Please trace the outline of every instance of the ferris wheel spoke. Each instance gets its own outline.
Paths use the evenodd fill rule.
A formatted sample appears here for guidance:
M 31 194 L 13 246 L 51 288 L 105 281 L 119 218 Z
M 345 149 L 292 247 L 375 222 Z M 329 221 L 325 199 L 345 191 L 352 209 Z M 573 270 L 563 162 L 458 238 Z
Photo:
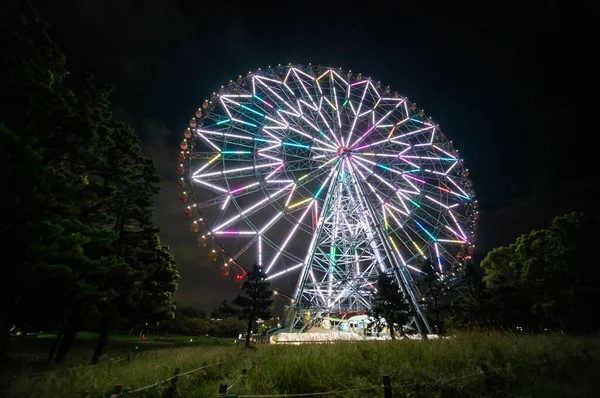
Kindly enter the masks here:
M 266 269 L 267 275 L 271 269 L 275 264 L 277 260 L 281 254 L 285 249 L 287 245 L 298 229 L 299 224 L 301 223 L 309 211 L 311 206 L 306 206 L 306 208 L 298 221 L 294 226 L 281 245 L 280 248 L 275 255 L 269 264 Z
M 273 200 L 277 198 L 283 194 L 286 190 L 291 188 L 294 184 L 289 184 L 269 195 L 250 206 L 241 211 L 236 215 L 230 218 L 224 222 L 213 228 L 214 231 L 218 231 L 230 225 L 235 222 L 243 216 L 249 216 L 255 213 L 260 210 L 266 206 L 270 205 L 269 200 Z
M 206 179 L 208 177 L 213 177 L 221 180 L 223 176 L 241 178 L 254 177 L 256 174 L 256 170 L 268 168 L 275 168 L 280 166 L 282 162 L 270 162 L 272 163 L 261 164 L 243 167 L 227 168 L 223 170 L 217 171 L 198 174 L 194 176 L 194 180 L 198 181 L 202 179 Z
M 369 88 L 366 80 L 363 84 L 365 86 L 362 92 L 362 95 L 356 111 L 353 110 L 354 116 L 353 121 L 351 125 L 345 140 L 341 140 L 344 146 L 350 146 L 349 144 L 355 127 L 358 120 L 361 108 L 362 108 L 365 96 Z M 352 85 L 348 84 L 347 95 L 350 99 L 350 94 L 351 86 Z M 350 100 L 349 102 L 352 108 L 352 101 Z M 360 82 L 357 82 L 356 85 L 361 84 Z
M 388 117 L 399 107 L 403 104 L 404 100 L 400 99 L 396 104 L 393 109 L 389 111 L 376 121 L 373 121 L 373 125 L 368 129 L 355 141 L 349 146 L 354 148 L 370 135 L 371 132 L 385 123 Z M 384 100 L 394 100 L 389 98 L 388 98 Z M 375 114 L 373 111 L 373 116 L 375 119 Z
M 406 207 L 403 198 L 399 193 L 403 191 L 407 193 L 414 193 L 413 191 L 407 190 L 393 184 L 381 177 L 378 173 L 364 165 L 359 162 L 355 164 L 367 172 L 379 182 L 393 192 L 392 193 L 386 194 L 377 189 L 369 182 L 367 177 L 358 169 L 355 170 L 363 180 L 372 191 L 380 200 L 382 202 L 384 202 L 383 198 L 394 201 L 390 198 L 396 195 L 406 209 Z M 398 186 L 398 180 L 390 180 Z

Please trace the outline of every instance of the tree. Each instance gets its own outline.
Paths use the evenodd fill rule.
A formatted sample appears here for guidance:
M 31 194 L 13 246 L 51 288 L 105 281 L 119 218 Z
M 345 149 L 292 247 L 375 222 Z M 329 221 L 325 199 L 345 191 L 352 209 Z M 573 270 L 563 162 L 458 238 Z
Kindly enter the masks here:
M 442 277 L 440 273 L 435 267 L 432 261 L 428 259 L 422 259 L 420 263 L 420 268 L 422 272 L 416 283 L 424 287 L 422 290 L 423 296 L 426 300 L 426 304 L 430 309 L 432 306 L 435 317 L 435 329 L 438 334 L 440 330 L 439 308 L 438 303 L 443 288 Z
M 225 299 L 219 306 L 219 307 L 211 312 L 211 318 L 214 318 L 221 319 L 233 316 L 237 316 L 239 314 L 239 310 L 228 303 Z
M 126 124 L 112 122 L 107 132 L 110 138 L 109 145 L 104 148 L 103 158 L 107 167 L 102 168 L 98 180 L 99 187 L 102 191 L 115 192 L 115 201 L 96 203 L 94 211 L 109 215 L 110 225 L 115 237 L 110 245 L 101 249 L 116 256 L 120 260 L 122 265 L 106 271 L 99 282 L 106 293 L 105 299 L 99 304 L 99 310 L 103 320 L 97 345 L 91 362 L 95 364 L 104 351 L 109 330 L 123 317 L 129 320 L 157 321 L 163 316 L 173 316 L 173 307 L 171 300 L 178 276 L 173 258 L 169 252 L 169 248 L 161 244 L 158 234 L 159 229 L 154 225 L 154 197 L 159 191 L 158 185 L 160 178 L 152 160 L 144 156 L 141 150 L 141 143 L 134 130 Z
M 240 308 L 239 313 L 240 317 L 247 320 L 247 325 L 245 347 L 249 346 L 252 330 L 258 318 L 265 320 L 269 319 L 271 316 L 269 309 L 273 302 L 273 291 L 270 287 L 270 282 L 266 281 L 267 275 L 259 265 L 254 264 L 247 274 L 246 279 L 241 288 L 245 295 L 239 295 L 231 302 Z
M 86 120 L 78 113 L 76 96 L 62 84 L 67 75 L 64 56 L 48 36 L 46 26 L 28 0 L 10 0 L 2 3 L 0 15 L 0 42 L 2 46 L 0 53 L 0 137 L 0 184 L 11 189 L 10 194 L 0 197 L 0 240 L 4 253 L 16 253 L 10 266 L 4 267 L 0 297 L 3 303 L 0 313 L 1 350 L 5 347 L 11 327 L 19 316 L 19 306 L 36 294 L 40 285 L 51 281 L 50 277 L 67 275 L 73 267 L 86 262 L 81 246 L 89 240 L 77 219 L 77 209 L 69 200 L 79 196 L 86 183 L 83 173 L 90 149 L 94 147 L 97 138 L 96 131 L 87 129 Z
M 48 36 L 46 26 L 28 0 L 9 0 L 2 3 L 0 11 L 0 72 L 3 77 L 0 81 L 0 184 L 11 188 L 11 195 L 0 196 L 0 242 L 5 253 L 19 253 L 4 270 L 0 298 L 4 304 L 0 310 L 1 355 L 13 326 L 21 328 L 62 325 L 49 357 L 57 362 L 63 361 L 83 321 L 99 324 L 101 334 L 93 361 L 101 355 L 110 328 L 119 324 L 144 320 L 151 321 L 174 316 L 172 298 L 178 276 L 174 260 L 168 247 L 161 243 L 153 219 L 154 196 L 158 191 L 159 177 L 153 162 L 141 153 L 140 140 L 130 126 L 112 121 L 109 97 L 113 89 L 88 74 L 68 83 L 64 56 Z
M 496 324 L 510 328 L 520 327 L 533 331 L 551 328 L 572 331 L 591 331 L 600 329 L 600 322 L 592 313 L 591 304 L 600 300 L 600 268 L 598 262 L 600 235 L 600 221 L 597 215 L 586 215 L 578 213 L 571 213 L 554 219 L 548 228 L 533 231 L 518 238 L 514 244 L 492 250 L 480 264 L 485 271 L 484 280 L 490 299 L 490 308 L 492 308 Z
M 400 329 L 399 332 L 402 333 L 402 327 L 407 324 L 410 318 L 410 307 L 404 294 L 396 283 L 391 275 L 384 274 L 380 274 L 377 278 L 375 289 L 372 299 L 373 305 L 367 314 L 375 321 L 369 326 L 379 333 L 383 330 L 385 324 L 388 326 L 392 340 L 395 340 L 395 324 L 399 325 Z
M 467 261 L 463 268 L 457 272 L 453 290 L 455 295 L 448 306 L 448 315 L 445 320 L 447 327 L 462 329 L 460 328 L 484 327 L 491 326 L 491 322 L 492 310 L 489 304 L 489 297 L 482 279 L 483 269 L 471 261 Z

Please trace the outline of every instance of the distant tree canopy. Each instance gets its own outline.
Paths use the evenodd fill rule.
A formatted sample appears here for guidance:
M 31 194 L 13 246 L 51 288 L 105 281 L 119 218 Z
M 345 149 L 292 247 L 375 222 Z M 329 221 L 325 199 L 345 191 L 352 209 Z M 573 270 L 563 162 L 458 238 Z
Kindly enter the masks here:
M 200 309 L 189 307 L 183 307 L 176 310 L 174 318 L 166 319 L 158 323 L 158 326 L 155 328 L 158 332 L 167 334 L 172 333 L 176 333 L 198 335 L 207 335 L 217 337 L 223 337 L 236 338 L 246 329 L 246 322 L 237 318 L 231 314 L 221 317 L 215 317 L 207 318 L 206 311 Z
M 492 250 L 481 263 L 484 273 L 480 283 L 472 279 L 470 283 L 464 285 L 458 298 L 452 303 L 451 316 L 454 322 L 464 325 L 468 323 L 486 326 L 495 326 L 513 329 L 520 328 L 532 331 L 553 330 L 578 331 L 596 331 L 600 329 L 600 320 L 596 314 L 596 304 L 600 298 L 600 215 L 586 215 L 578 213 L 571 213 L 554 219 L 548 228 L 533 231 L 518 238 L 514 244 Z
M 9 0 L 3 3 L 0 15 L 0 149 L 0 183 L 7 191 L 0 199 L 0 242 L 4 254 L 0 317 L 0 341 L 3 352 L 12 329 L 57 329 L 61 331 L 49 357 L 57 362 L 63 361 L 78 331 L 84 324 L 93 325 L 101 332 L 93 363 L 102 355 L 109 330 L 120 325 L 153 322 L 171 316 L 174 308 L 172 297 L 177 285 L 178 273 L 169 248 L 161 243 L 158 229 L 154 222 L 154 197 L 158 192 L 159 177 L 153 162 L 142 153 L 139 139 L 131 126 L 113 120 L 109 98 L 113 87 L 99 82 L 90 73 L 67 80 L 66 58 L 48 36 L 46 26 L 30 3 L 24 0 Z

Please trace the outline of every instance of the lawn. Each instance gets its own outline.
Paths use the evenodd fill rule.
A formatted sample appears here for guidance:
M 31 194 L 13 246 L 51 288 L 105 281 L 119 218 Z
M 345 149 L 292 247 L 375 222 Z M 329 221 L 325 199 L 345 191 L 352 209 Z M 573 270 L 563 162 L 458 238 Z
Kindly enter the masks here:
M 169 378 L 178 367 L 182 373 L 194 371 L 179 378 L 176 397 L 215 397 L 220 384 L 227 384 L 231 395 L 291 394 L 312 393 L 319 398 L 319 392 L 354 390 L 327 395 L 327 397 L 383 397 L 382 374 L 390 375 L 394 396 L 431 397 L 480 397 L 489 395 L 523 397 L 588 397 L 597 395 L 597 381 L 600 377 L 600 337 L 574 337 L 563 335 L 520 335 L 496 333 L 466 333 L 447 340 L 427 341 L 368 342 L 294 346 L 259 345 L 256 350 L 245 350 L 231 342 L 208 345 L 189 343 L 189 337 L 181 338 L 174 348 L 147 349 L 134 359 L 115 361 L 106 359 L 98 366 L 62 368 L 54 372 L 37 375 L 27 369 L 10 383 L 7 395 L 13 397 L 107 397 L 115 384 L 123 384 L 126 397 L 155 397 L 164 396 L 171 381 L 137 392 L 133 391 Z M 193 371 L 207 362 L 208 369 Z M 248 377 L 241 378 L 242 369 L 247 369 Z M 489 377 L 482 370 L 482 365 L 487 366 Z

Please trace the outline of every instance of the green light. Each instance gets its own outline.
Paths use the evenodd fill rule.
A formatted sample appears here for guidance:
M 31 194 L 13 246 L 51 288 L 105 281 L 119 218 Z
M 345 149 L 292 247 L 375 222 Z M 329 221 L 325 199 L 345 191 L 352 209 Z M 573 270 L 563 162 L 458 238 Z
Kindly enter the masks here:
M 241 107 L 260 116 L 264 117 L 264 114 L 263 114 L 248 107 L 244 105 L 241 105 Z
M 221 154 L 250 154 L 253 152 L 249 151 L 221 151 Z
M 410 199 L 408 199 L 412 204 L 419 208 L 421 207 L 418 203 Z
M 226 123 L 230 121 L 230 119 L 227 119 L 220 121 L 215 124 L 218 125 Z
M 346 99 L 342 106 L 344 106 L 342 107 L 346 106 L 349 100 L 347 99 Z
M 298 147 L 301 148 L 305 149 L 309 149 L 311 148 L 307 145 L 300 144 L 287 142 L 283 142 L 282 144 L 288 146 Z

